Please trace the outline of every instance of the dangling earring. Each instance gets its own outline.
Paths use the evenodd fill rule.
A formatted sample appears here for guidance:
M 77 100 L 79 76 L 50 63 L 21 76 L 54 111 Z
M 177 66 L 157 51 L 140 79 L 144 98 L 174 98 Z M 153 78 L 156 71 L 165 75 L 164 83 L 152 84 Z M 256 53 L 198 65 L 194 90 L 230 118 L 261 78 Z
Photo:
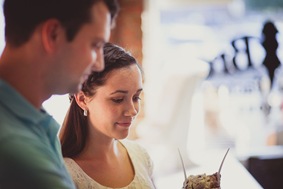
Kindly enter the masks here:
M 84 108 L 83 115 L 86 116 L 88 115 L 88 111 L 85 109 Z

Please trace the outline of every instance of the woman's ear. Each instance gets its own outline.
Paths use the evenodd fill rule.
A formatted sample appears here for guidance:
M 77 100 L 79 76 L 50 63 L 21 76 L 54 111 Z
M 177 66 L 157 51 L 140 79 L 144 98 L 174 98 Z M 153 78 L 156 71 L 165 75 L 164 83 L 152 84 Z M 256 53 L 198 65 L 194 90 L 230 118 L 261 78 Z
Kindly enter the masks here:
M 86 98 L 85 94 L 81 91 L 79 92 L 78 93 L 74 95 L 75 99 L 76 102 L 81 109 L 85 110 L 87 109 L 86 100 L 87 96 Z

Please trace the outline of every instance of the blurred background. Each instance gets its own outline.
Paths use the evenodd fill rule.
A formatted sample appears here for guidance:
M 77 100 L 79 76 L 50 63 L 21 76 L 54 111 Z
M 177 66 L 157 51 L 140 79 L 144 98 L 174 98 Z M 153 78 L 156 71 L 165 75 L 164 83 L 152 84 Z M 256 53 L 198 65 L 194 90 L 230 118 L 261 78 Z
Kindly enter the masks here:
M 119 0 L 121 7 L 116 26 L 112 32 L 111 41 L 120 45 L 130 51 L 144 67 L 144 91 L 142 101 L 142 110 L 134 125 L 128 138 L 138 142 L 147 148 L 155 164 L 155 176 L 159 177 L 171 174 L 181 169 L 180 160 L 177 149 L 181 150 L 184 160 L 185 166 L 190 167 L 207 161 L 207 155 L 210 151 L 232 149 L 230 151 L 264 188 L 271 188 L 268 183 L 274 183 L 283 178 L 283 173 L 277 169 L 283 166 L 283 114 L 282 110 L 283 90 L 283 76 L 281 64 L 283 60 L 283 0 L 129 0 Z M 67 95 L 54 95 L 44 103 L 44 107 L 51 113 L 58 122 L 62 123 L 69 104 Z M 4 44 L 4 20 L 1 14 L 0 47 L 2 52 Z M 270 171 L 274 173 L 267 181 L 262 175 L 270 174 Z M 260 166 L 252 166 L 255 160 L 260 160 Z M 274 178 L 278 180 L 269 180 Z

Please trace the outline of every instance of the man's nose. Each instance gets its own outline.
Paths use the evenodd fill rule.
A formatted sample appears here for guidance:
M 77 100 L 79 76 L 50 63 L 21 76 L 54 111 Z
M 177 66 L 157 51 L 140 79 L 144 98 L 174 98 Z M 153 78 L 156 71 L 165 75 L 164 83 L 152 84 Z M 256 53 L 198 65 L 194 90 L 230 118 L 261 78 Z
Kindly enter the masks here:
M 97 51 L 96 56 L 97 56 L 95 61 L 92 67 L 92 70 L 95 71 L 101 71 L 103 70 L 105 66 L 104 59 L 104 55 L 102 50 L 98 52 Z

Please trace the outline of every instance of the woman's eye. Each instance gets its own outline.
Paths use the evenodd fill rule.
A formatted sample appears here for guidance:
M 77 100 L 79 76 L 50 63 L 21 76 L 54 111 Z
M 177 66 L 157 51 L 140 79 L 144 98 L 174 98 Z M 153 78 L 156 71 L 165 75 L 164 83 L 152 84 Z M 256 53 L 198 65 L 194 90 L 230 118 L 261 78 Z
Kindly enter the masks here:
M 111 100 L 115 103 L 121 103 L 123 100 L 123 98 L 118 98 L 120 99 L 113 99 Z

